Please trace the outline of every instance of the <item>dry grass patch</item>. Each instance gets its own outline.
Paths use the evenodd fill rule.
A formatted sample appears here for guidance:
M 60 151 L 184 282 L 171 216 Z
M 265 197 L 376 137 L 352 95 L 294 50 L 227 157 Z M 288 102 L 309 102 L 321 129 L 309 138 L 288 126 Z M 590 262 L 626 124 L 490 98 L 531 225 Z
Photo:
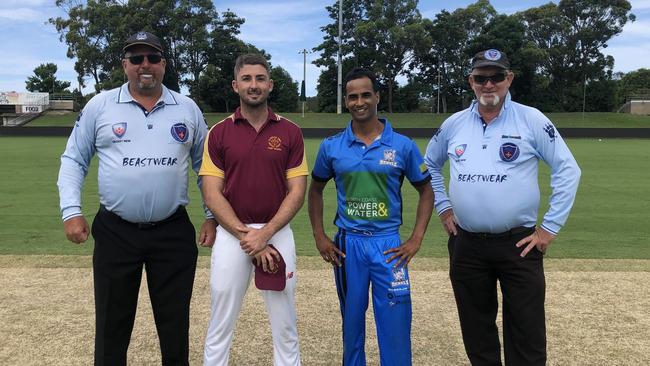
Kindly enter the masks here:
M 600 260 L 547 260 L 547 313 L 549 365 L 637 365 L 650 364 L 650 289 L 650 261 Z M 94 307 L 92 293 L 92 276 L 89 257 L 0 256 L 0 286 L 3 292 L 0 307 L 0 365 L 92 365 L 94 327 Z M 419 259 L 412 265 L 413 319 L 413 365 L 466 365 L 453 296 L 447 274 L 446 259 Z M 331 270 L 317 258 L 299 257 L 297 301 L 303 365 L 340 365 L 341 349 L 341 321 Z M 232 365 L 272 365 L 272 347 L 269 327 L 263 300 L 255 288 L 251 285 L 237 327 L 231 357 Z M 159 348 L 144 280 L 129 356 L 130 365 L 160 365 Z M 209 271 L 207 258 L 200 258 L 192 302 L 191 365 L 202 365 L 202 350 L 209 314 Z M 367 352 L 369 365 L 379 365 L 373 319 L 369 308 L 367 327 Z

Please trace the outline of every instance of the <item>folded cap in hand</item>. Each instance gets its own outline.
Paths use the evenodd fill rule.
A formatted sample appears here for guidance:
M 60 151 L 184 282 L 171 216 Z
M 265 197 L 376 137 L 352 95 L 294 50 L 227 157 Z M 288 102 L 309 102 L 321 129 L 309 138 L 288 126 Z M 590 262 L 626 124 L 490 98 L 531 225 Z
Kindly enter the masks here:
M 279 262 L 274 260 L 276 269 L 275 272 L 270 273 L 264 271 L 261 263 L 257 263 L 253 259 L 253 263 L 255 266 L 255 284 L 258 289 L 263 290 L 283 291 L 286 285 L 286 264 L 279 251 L 269 243 L 269 247 L 273 248 L 277 253 L 279 257 Z

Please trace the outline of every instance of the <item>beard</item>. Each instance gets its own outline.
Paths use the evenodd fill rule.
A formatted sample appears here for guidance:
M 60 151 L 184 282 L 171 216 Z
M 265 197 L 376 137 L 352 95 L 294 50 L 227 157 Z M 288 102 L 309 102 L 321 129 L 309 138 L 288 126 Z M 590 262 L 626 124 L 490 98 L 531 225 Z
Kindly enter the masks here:
M 500 98 L 498 95 L 494 94 L 492 100 L 489 100 L 483 96 L 482 95 L 479 99 L 479 103 L 484 106 L 488 107 L 489 106 L 498 106 L 499 102 L 500 102 Z

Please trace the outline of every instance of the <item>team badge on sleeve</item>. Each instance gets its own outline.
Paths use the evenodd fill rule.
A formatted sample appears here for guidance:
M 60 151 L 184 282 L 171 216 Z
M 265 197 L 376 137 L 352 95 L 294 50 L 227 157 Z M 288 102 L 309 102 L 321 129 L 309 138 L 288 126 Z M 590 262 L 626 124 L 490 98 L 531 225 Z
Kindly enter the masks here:
M 549 123 L 545 125 L 544 130 L 544 131 L 549 135 L 551 143 L 552 141 L 553 143 L 556 137 L 556 133 L 555 129 L 552 124 Z
M 175 140 L 182 143 L 186 142 L 188 139 L 188 131 L 187 126 L 183 123 L 175 123 L 171 128 L 171 134 L 174 139 Z
M 510 143 L 505 143 L 501 145 L 499 152 L 500 157 L 503 161 L 507 162 L 511 162 L 517 159 L 519 155 L 519 148 L 516 144 Z
M 114 134 L 117 138 L 120 138 L 124 136 L 126 132 L 127 128 L 127 124 L 126 122 L 122 122 L 120 123 L 116 123 L 112 125 L 112 130 Z

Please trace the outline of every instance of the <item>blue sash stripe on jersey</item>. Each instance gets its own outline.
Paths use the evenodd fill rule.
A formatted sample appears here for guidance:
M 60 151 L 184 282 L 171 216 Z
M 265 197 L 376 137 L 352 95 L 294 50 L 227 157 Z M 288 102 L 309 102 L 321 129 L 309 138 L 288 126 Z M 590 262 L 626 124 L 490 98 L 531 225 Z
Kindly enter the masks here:
M 337 292 L 340 302 L 340 308 L 342 317 L 344 321 L 345 298 L 346 299 L 347 288 L 345 266 L 345 262 L 343 258 L 339 256 L 339 260 L 343 263 L 341 267 L 335 266 L 334 269 Z M 338 249 L 345 253 L 345 230 L 339 230 L 335 237 L 335 244 Z

